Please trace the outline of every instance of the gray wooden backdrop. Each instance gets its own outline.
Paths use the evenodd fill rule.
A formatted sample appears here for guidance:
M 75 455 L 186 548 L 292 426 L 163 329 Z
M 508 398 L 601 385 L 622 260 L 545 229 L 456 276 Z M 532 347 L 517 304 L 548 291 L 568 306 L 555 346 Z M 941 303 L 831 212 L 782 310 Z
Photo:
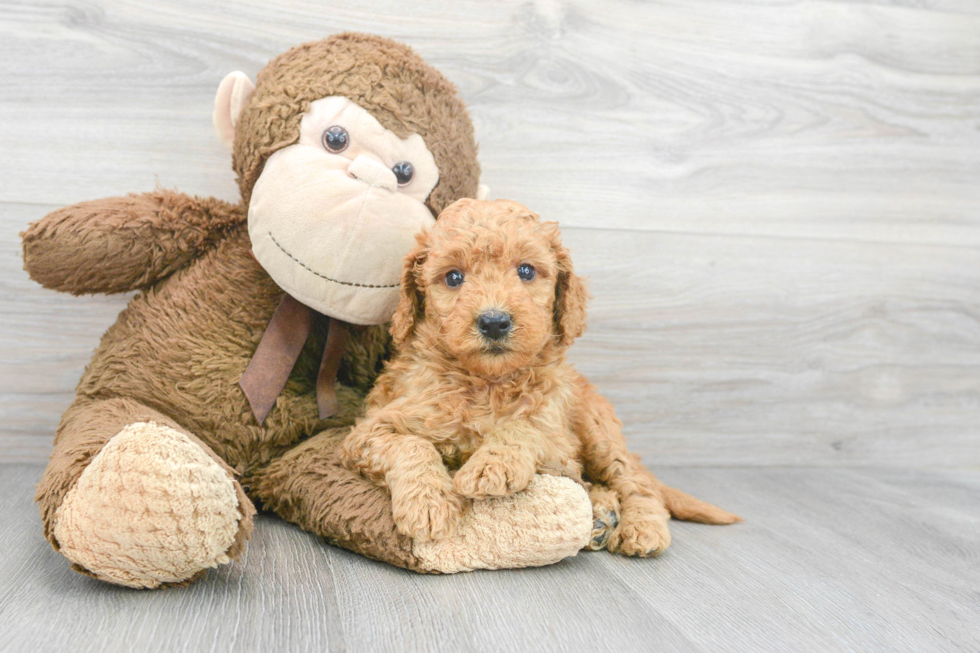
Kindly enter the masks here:
M 210 117 L 214 89 L 227 72 L 238 69 L 253 75 L 274 55 L 298 43 L 349 28 L 406 40 L 457 84 L 473 112 L 490 196 L 516 199 L 561 224 L 579 270 L 590 277 L 594 296 L 588 333 L 573 349 L 578 366 L 615 402 L 635 449 L 652 465 L 980 465 L 980 3 L 970 0 L 810 0 L 561 1 L 316 3 L 72 0 L 54 2 L 2 0 L 0 18 L 0 461 L 41 462 L 48 454 L 52 432 L 99 337 L 128 299 L 120 296 L 76 298 L 42 290 L 22 272 L 18 233 L 30 222 L 67 203 L 164 186 L 234 200 L 237 193 L 228 157 L 214 137 Z

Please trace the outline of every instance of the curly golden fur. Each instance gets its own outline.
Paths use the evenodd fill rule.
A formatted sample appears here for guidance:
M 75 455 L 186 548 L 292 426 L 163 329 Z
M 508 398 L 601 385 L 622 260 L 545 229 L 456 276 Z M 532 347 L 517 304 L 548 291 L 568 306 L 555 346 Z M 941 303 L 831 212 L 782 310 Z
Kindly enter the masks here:
M 516 202 L 461 200 L 447 208 L 431 231 L 419 236 L 416 248 L 405 258 L 400 301 L 392 322 L 392 334 L 399 351 L 367 398 L 368 411 L 344 441 L 343 454 L 347 466 L 390 490 L 397 530 L 420 541 L 450 536 L 471 501 L 525 490 L 535 473 L 562 474 L 588 483 L 597 521 L 607 528 L 601 539 L 607 550 L 638 556 L 657 555 L 669 546 L 668 518 L 673 515 L 713 523 L 731 523 L 739 518 L 660 483 L 628 450 L 613 408 L 566 360 L 566 349 L 585 329 L 587 291 L 581 278 L 576 276 L 556 223 L 542 223 L 537 215 Z M 487 315 L 505 316 L 506 328 L 488 326 Z

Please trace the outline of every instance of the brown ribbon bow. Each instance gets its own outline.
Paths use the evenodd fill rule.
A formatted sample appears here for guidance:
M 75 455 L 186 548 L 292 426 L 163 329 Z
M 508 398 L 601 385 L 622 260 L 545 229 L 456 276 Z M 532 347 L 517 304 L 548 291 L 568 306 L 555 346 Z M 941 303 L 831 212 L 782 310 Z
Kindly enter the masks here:
M 263 423 L 281 393 L 298 358 L 313 328 L 317 312 L 286 294 L 276 310 L 244 374 L 239 383 L 259 424 Z M 339 407 L 335 390 L 336 377 L 349 333 L 348 323 L 328 317 L 328 332 L 316 383 L 316 393 L 319 417 L 323 419 L 337 414 Z

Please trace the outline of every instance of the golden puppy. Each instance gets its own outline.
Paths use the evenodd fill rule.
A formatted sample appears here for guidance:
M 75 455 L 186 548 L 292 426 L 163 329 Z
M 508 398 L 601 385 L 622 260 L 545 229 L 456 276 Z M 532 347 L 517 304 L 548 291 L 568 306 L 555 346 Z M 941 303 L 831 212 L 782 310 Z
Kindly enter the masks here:
M 660 483 L 628 450 L 612 406 L 566 362 L 566 349 L 585 330 L 587 292 L 581 279 L 574 274 L 568 252 L 561 244 L 557 223 L 541 223 L 537 215 L 516 202 L 461 200 L 447 208 L 404 261 L 400 301 L 392 320 L 392 333 L 399 350 L 367 398 L 367 411 L 344 442 L 344 456 L 350 468 L 390 489 L 395 523 L 402 533 L 419 540 L 448 537 L 467 507 L 467 500 L 506 495 L 525 489 L 536 472 L 563 474 L 589 483 L 597 523 L 592 546 L 629 555 L 654 556 L 669 546 L 669 515 L 712 523 L 732 523 L 739 518 Z

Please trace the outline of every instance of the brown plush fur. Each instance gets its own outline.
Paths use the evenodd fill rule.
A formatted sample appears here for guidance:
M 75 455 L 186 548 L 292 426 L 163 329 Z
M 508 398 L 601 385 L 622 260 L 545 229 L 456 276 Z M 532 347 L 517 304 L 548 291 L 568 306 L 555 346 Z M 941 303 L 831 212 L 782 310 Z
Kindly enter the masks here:
M 183 430 L 252 484 L 254 496 L 285 517 L 342 545 L 401 566 L 415 566 L 408 538 L 384 536 L 394 530 L 388 499 L 367 481 L 342 469 L 338 461 L 296 444 L 313 435 L 352 423 L 389 350 L 391 341 L 384 327 L 353 327 L 338 377 L 339 415 L 320 421 L 314 391 L 326 329 L 319 323 L 265 423 L 258 425 L 238 383 L 284 293 L 251 256 L 245 218 L 252 187 L 268 155 L 297 140 L 300 117 L 311 101 L 330 94 L 348 95 L 397 133 L 420 132 L 440 167 L 441 179 L 427 202 L 434 210 L 476 191 L 479 173 L 471 123 L 451 84 L 404 46 L 375 36 L 345 34 L 295 48 L 274 60 L 259 76 L 257 90 L 244 109 L 235 134 L 234 161 L 244 202 L 240 205 L 164 191 L 87 202 L 54 211 L 23 233 L 25 270 L 44 286 L 74 294 L 141 290 L 105 334 L 79 384 L 77 400 L 62 418 L 51 459 L 37 492 L 46 535 L 57 549 L 51 522 L 62 499 L 104 444 L 129 420 L 152 419 Z M 250 529 L 252 505 L 240 492 L 243 515 L 239 540 L 243 543 Z M 330 496 L 330 507 L 319 502 Z
M 516 202 L 460 200 L 444 211 L 431 231 L 418 237 L 418 245 L 405 260 L 401 299 L 391 327 L 400 350 L 367 398 L 368 412 L 344 441 L 344 459 L 351 468 L 389 489 L 398 532 L 419 540 L 450 536 L 466 509 L 466 500 L 506 495 L 525 489 L 536 472 L 559 473 L 593 482 L 592 499 L 597 506 L 619 517 L 605 544 L 609 550 L 637 556 L 657 555 L 670 544 L 667 522 L 672 507 L 676 516 L 727 524 L 739 518 L 663 485 L 630 453 L 611 405 L 566 362 L 566 349 L 585 329 L 586 290 L 560 240 L 557 223 L 541 223 L 538 216 Z M 476 318 L 491 309 L 509 314 L 513 327 L 503 340 L 493 340 L 481 334 Z M 537 275 L 528 281 L 517 276 L 521 264 L 533 265 Z M 445 280 L 451 270 L 465 274 L 462 284 L 452 288 Z
M 243 208 L 212 198 L 191 198 L 175 192 L 159 191 L 150 193 L 94 201 L 67 207 L 52 212 L 42 221 L 31 226 L 23 235 L 24 258 L 34 279 L 46 287 L 75 294 L 103 292 L 112 293 L 146 288 L 188 264 L 212 248 L 236 226 L 245 221 Z
M 393 521 L 390 494 L 382 488 L 364 481 L 363 477 L 345 468 L 340 462 L 340 445 L 351 428 L 343 427 L 324 431 L 288 451 L 254 477 L 245 479 L 253 495 L 266 509 L 274 511 L 285 519 L 358 553 L 417 571 L 423 571 L 412 551 L 411 539 L 397 532 Z M 322 491 L 325 486 L 330 488 L 329 492 Z

